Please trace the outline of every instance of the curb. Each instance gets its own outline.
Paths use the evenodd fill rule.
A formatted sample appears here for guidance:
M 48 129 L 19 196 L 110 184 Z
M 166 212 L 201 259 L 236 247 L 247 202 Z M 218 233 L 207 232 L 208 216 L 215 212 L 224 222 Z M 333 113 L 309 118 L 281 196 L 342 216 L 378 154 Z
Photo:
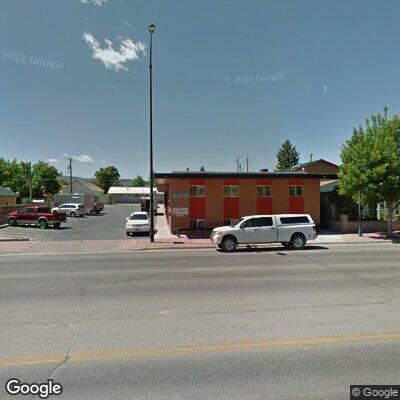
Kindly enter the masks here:
M 20 238 L 11 238 L 13 237 L 8 238 L 4 237 L 0 237 L 0 242 L 14 242 L 25 241 L 29 241 L 29 238 L 28 237 Z
M 0 229 L 5 228 L 9 226 L 8 224 L 0 224 Z

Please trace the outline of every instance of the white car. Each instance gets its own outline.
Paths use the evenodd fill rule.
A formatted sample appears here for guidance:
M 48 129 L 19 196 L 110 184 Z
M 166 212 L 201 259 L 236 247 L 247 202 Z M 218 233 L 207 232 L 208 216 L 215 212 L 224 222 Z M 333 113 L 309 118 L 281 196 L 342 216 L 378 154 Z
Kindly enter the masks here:
M 133 212 L 128 219 L 127 217 L 126 220 L 126 235 L 128 236 L 132 236 L 136 233 L 149 233 L 150 231 L 150 220 L 149 215 L 145 212 Z
M 212 242 L 224 251 L 229 252 L 235 251 L 238 245 L 245 244 L 253 244 L 280 243 L 286 247 L 298 250 L 303 249 L 308 239 L 309 240 L 317 239 L 316 226 L 310 215 L 306 214 L 287 214 L 283 215 L 256 215 L 243 217 L 236 225 L 219 227 L 212 230 L 211 237 Z
M 52 211 L 54 213 L 64 213 L 71 217 L 78 217 L 76 216 L 83 217 L 86 211 L 84 204 L 74 203 L 63 203 L 65 204 L 61 204 L 58 206 L 53 208 Z

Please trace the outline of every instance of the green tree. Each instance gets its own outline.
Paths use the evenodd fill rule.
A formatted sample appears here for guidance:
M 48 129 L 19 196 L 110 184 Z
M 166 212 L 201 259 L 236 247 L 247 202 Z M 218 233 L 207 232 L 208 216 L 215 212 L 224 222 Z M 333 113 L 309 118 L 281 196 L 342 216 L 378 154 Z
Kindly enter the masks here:
M 201 166 L 199 170 L 201 172 L 205 172 L 205 167 L 203 166 Z
M 285 140 L 282 144 L 280 148 L 277 153 L 277 160 L 276 171 L 284 171 L 290 168 L 299 164 L 299 160 L 300 154 L 296 149 L 296 148 L 289 140 Z
M 132 180 L 132 186 L 135 187 L 142 187 L 146 186 L 146 182 L 144 178 L 142 176 L 138 175 Z
M 11 161 L 0 158 L 0 185 L 4 186 L 9 188 L 15 192 L 20 194 L 21 197 L 27 197 L 29 194 L 29 163 L 19 162 L 15 159 Z
M 41 198 L 46 195 L 52 195 L 56 193 L 61 189 L 61 185 L 58 179 L 61 173 L 53 166 L 43 161 L 39 161 L 33 165 L 32 170 L 32 194 L 34 198 Z
M 371 205 L 382 202 L 386 202 L 388 213 L 388 219 L 387 236 L 392 237 L 392 223 L 394 210 L 399 205 L 400 197 L 400 118 L 396 115 L 391 118 L 387 118 L 387 109 L 385 106 L 383 114 L 372 115 L 366 122 L 365 127 L 354 128 L 352 136 L 342 147 L 341 156 L 342 163 L 339 175 L 339 193 L 346 196 L 363 205 Z
M 93 181 L 96 185 L 103 189 L 104 192 L 107 193 L 110 187 L 119 185 L 119 181 L 120 175 L 118 169 L 114 166 L 106 166 L 108 167 L 101 168 L 95 172 L 95 177 Z

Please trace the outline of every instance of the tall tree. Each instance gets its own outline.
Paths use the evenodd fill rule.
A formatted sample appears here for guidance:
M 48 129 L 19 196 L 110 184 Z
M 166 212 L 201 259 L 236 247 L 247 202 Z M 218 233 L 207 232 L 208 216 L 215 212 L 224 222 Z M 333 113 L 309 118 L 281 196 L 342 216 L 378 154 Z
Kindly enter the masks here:
M 119 185 L 119 181 L 120 175 L 118 169 L 114 166 L 106 166 L 108 167 L 101 168 L 95 172 L 95 177 L 93 181 L 96 185 L 103 189 L 104 192 L 107 193 L 110 187 Z
M 7 187 L 17 193 L 22 197 L 27 197 L 29 194 L 29 163 L 20 162 L 15 159 L 11 161 L 2 158 L 0 161 L 0 185 Z
M 280 148 L 277 153 L 277 160 L 276 171 L 283 171 L 288 169 L 299 164 L 299 160 L 300 154 L 296 149 L 296 148 L 289 140 L 285 140 L 282 144 Z
M 60 173 L 55 167 L 43 161 L 39 161 L 33 165 L 32 170 L 32 191 L 33 197 L 37 198 L 41 198 L 46 195 L 52 195 L 56 193 L 60 190 L 61 186 L 60 182 L 58 180 Z
M 146 186 L 146 182 L 143 176 L 137 175 L 132 181 L 132 186 L 135 187 L 142 187 Z
M 394 210 L 400 204 L 400 118 L 396 115 L 391 118 L 387 118 L 387 109 L 385 106 L 383 115 L 372 115 L 366 122 L 365 129 L 360 125 L 358 129 L 354 128 L 352 136 L 342 147 L 341 156 L 342 163 L 339 175 L 339 190 L 341 194 L 350 197 L 355 201 L 365 205 L 371 205 L 382 202 L 386 202 L 388 213 L 388 219 L 387 236 L 392 237 L 392 223 Z

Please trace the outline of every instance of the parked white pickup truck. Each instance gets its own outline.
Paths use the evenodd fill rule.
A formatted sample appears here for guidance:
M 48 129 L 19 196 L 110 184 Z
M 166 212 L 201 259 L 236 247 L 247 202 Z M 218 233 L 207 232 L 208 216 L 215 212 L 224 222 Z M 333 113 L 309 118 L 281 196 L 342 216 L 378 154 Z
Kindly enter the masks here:
M 306 214 L 287 214 L 283 215 L 257 215 L 244 217 L 235 225 L 214 228 L 211 234 L 211 241 L 225 252 L 231 252 L 235 251 L 238 245 L 247 244 L 282 243 L 286 248 L 299 249 L 303 249 L 307 241 L 316 239 L 317 235 L 316 230 L 316 226 L 310 215 Z

